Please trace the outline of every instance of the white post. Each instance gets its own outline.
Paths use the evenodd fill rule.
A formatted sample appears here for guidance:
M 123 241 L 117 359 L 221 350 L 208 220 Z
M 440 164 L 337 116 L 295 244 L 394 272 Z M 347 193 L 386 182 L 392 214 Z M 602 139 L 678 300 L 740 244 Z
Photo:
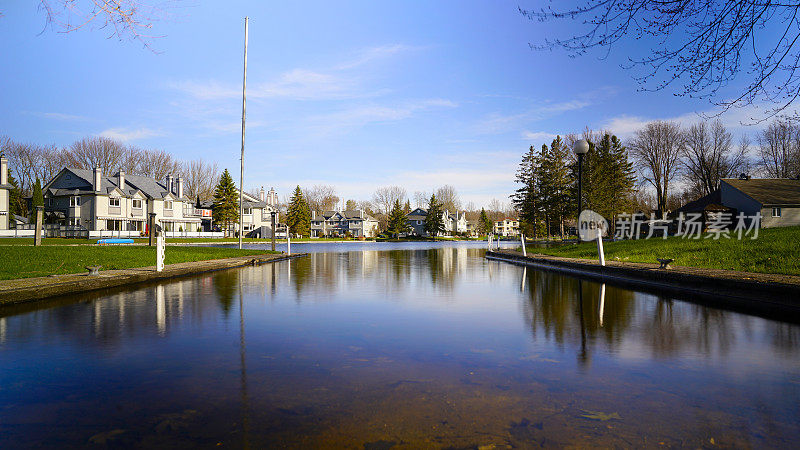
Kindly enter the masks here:
M 287 226 L 287 255 L 291 255 L 290 238 L 290 233 Z
M 597 246 L 599 258 L 599 261 L 601 266 L 605 266 L 605 262 L 603 245 L 602 238 L 602 231 L 598 229 L 597 238 Z
M 526 253 L 524 234 L 522 233 L 520 233 L 520 237 L 521 241 L 522 249 L 523 256 L 527 257 L 527 251 Z
M 487 235 L 487 243 L 488 245 L 487 247 L 490 251 L 492 248 L 492 235 L 493 234 L 489 233 Z
M 163 231 L 157 235 L 157 255 L 156 268 L 157 272 L 161 272 L 164 268 L 165 250 L 165 244 L 164 233 Z

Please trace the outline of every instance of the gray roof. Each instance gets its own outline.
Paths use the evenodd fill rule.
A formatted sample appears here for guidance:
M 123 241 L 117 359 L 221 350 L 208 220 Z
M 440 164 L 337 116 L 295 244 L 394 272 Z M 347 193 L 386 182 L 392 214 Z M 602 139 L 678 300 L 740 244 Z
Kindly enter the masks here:
M 100 192 L 108 194 L 118 188 L 127 196 L 133 196 L 137 191 L 141 191 L 144 196 L 155 199 L 161 199 L 167 196 L 168 190 L 164 184 L 152 178 L 130 174 L 126 174 L 124 186 L 119 186 L 119 171 L 111 176 L 101 176 L 101 187 Z M 47 190 L 54 195 L 87 194 L 95 193 L 93 186 L 94 170 L 72 168 L 64 168 L 85 182 L 85 186 L 80 188 L 72 189 L 60 189 L 57 187 L 52 187 Z M 177 192 L 171 193 L 177 198 Z
M 765 206 L 795 206 L 800 205 L 800 180 L 788 179 L 723 179 L 721 180 Z

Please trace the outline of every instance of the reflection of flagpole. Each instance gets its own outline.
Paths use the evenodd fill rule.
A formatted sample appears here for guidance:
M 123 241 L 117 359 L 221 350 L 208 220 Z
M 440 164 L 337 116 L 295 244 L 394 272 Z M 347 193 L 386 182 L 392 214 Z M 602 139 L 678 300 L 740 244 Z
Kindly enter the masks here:
M 239 298 L 240 320 L 240 361 L 241 373 L 240 377 L 241 387 L 241 392 L 243 435 L 243 448 L 249 448 L 248 436 L 249 426 L 249 403 L 247 391 L 246 356 L 246 348 L 243 307 L 243 296 L 241 282 L 241 277 L 239 277 Z
M 600 291 L 599 314 L 599 324 L 602 328 L 603 325 L 604 309 L 604 303 L 606 286 L 604 282 L 600 287 Z
M 521 291 L 523 291 L 524 293 L 526 279 L 527 275 L 527 266 L 523 266 L 523 271 L 521 285 Z

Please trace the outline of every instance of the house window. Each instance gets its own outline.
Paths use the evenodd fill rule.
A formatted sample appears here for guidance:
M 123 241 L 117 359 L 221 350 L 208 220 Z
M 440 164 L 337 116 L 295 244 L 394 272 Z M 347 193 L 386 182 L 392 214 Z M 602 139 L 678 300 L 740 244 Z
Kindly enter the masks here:
M 53 199 L 52 197 L 48 197 L 47 201 L 47 205 L 49 206 L 53 206 Z
M 775 207 L 773 208 L 772 209 L 772 217 L 781 217 L 781 214 L 782 212 L 780 207 Z
M 250 208 L 243 208 L 243 214 L 246 215 L 251 215 L 252 213 L 252 209 Z
M 80 205 L 80 197 L 78 196 L 72 196 L 74 197 L 70 197 L 70 201 L 69 203 L 71 207 L 81 206 Z
M 113 197 L 109 199 L 109 202 L 110 206 L 115 207 L 119 207 L 120 205 L 120 199 L 116 197 Z
M 173 202 L 171 201 L 164 201 L 164 209 L 168 210 L 172 210 L 173 208 Z
M 142 207 L 142 200 L 138 199 L 133 199 L 132 202 L 132 207 L 136 209 L 141 209 Z

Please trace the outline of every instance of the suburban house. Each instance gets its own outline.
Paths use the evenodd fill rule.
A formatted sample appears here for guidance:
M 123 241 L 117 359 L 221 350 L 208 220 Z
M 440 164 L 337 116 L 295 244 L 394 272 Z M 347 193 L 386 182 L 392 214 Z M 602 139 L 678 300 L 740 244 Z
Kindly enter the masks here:
M 494 222 L 493 227 L 493 232 L 495 235 L 506 236 L 518 236 L 520 232 L 519 229 L 519 221 L 515 219 L 506 218 L 501 220 Z
M 242 204 L 243 210 L 242 223 L 242 227 L 246 237 L 254 237 L 265 238 L 271 236 L 271 213 L 277 210 L 273 207 L 277 204 L 277 195 L 271 188 L 269 197 L 265 195 L 265 191 L 262 186 L 256 198 L 246 192 L 242 194 Z M 271 206 L 267 200 L 275 198 L 275 204 Z M 238 223 L 235 231 L 239 230 Z M 275 221 L 278 221 L 278 216 Z
M 742 176 L 737 179 L 721 179 L 719 188 L 713 192 L 681 207 L 674 213 L 701 213 L 704 224 L 723 213 L 729 213 L 735 227 L 736 216 L 741 213 L 748 217 L 761 213 L 761 228 L 800 225 L 800 180 L 792 179 L 752 179 L 746 176 Z
M 451 213 L 448 211 L 442 211 L 442 220 L 446 234 L 467 233 L 467 227 L 466 212 L 460 213 Z M 427 236 L 424 226 L 425 220 L 428 214 L 427 210 L 418 207 L 407 215 L 407 222 L 411 230 L 410 234 L 420 236 Z
M 148 213 L 155 213 L 155 218 L 165 231 L 181 231 L 192 232 L 200 230 L 201 219 L 196 214 L 191 199 L 184 198 L 183 183 L 182 178 L 169 175 L 162 181 L 135 175 L 129 175 L 121 171 L 112 176 L 103 176 L 101 169 L 90 170 L 71 168 L 63 168 L 43 189 L 46 222 L 67 225 L 80 226 L 91 231 L 123 231 L 144 233 L 147 227 Z
M 311 237 L 342 237 L 349 234 L 354 237 L 363 237 L 367 238 L 376 237 L 379 222 L 362 210 L 347 210 L 345 211 L 325 211 L 320 214 L 313 210 L 310 225 Z
M 10 192 L 12 188 L 9 182 L 8 175 L 8 161 L 4 156 L 0 156 L 0 230 L 6 230 L 10 228 L 11 215 L 10 210 Z

